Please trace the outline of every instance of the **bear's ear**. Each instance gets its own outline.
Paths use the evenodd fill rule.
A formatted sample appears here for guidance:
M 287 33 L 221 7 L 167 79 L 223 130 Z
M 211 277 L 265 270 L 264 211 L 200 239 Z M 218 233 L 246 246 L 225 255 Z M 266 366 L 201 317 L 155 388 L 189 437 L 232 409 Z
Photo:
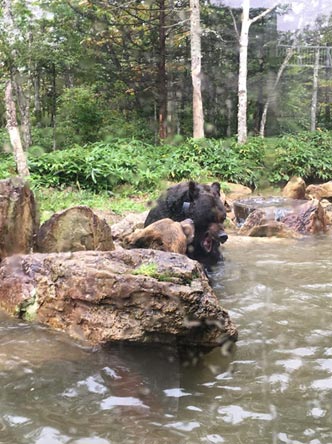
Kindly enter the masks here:
M 194 201 L 198 197 L 199 193 L 199 189 L 195 181 L 189 181 L 188 185 L 188 189 L 189 199 L 190 201 Z
M 211 190 L 213 194 L 220 197 L 221 186 L 220 185 L 218 182 L 213 182 L 211 186 Z

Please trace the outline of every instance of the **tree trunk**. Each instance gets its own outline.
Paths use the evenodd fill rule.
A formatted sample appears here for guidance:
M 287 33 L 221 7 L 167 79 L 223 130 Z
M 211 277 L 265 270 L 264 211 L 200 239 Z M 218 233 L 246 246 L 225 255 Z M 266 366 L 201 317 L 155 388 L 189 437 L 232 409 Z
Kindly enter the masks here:
M 231 137 L 232 133 L 232 112 L 233 114 L 232 106 L 232 102 L 231 98 L 227 98 L 225 102 L 227 111 L 227 124 L 226 135 L 227 137 Z
M 265 128 L 266 124 L 267 114 L 270 102 L 274 94 L 276 94 L 276 90 L 283 73 L 289 62 L 294 52 L 294 45 L 293 47 L 288 49 L 286 56 L 279 69 L 277 75 L 276 79 L 274 83 L 273 87 L 268 95 L 268 97 L 264 107 L 261 119 L 260 128 L 260 129 L 259 133 L 261 137 L 264 137 L 265 133 Z
M 166 139 L 167 135 L 167 87 L 166 64 L 166 43 L 165 20 L 165 0 L 159 0 L 159 49 L 158 72 L 158 96 L 159 102 L 158 106 L 159 110 L 159 136 L 160 140 Z
M 34 113 L 36 121 L 36 125 L 37 127 L 41 127 L 42 116 L 42 112 L 40 96 L 40 73 L 38 68 L 37 67 L 33 76 L 32 80 L 34 92 Z
M 30 175 L 25 154 L 23 150 L 21 139 L 17 122 L 16 108 L 13 96 L 13 91 L 12 80 L 7 80 L 5 88 L 5 97 L 6 117 L 7 123 L 6 127 L 8 131 L 15 158 L 17 171 L 18 175 L 23 178 L 27 177 Z
M 19 74 L 16 71 L 15 77 L 12 83 L 15 89 L 17 101 L 18 109 L 20 113 L 22 141 L 24 150 L 27 150 L 32 144 L 31 132 L 30 113 L 30 101 L 29 96 L 23 89 Z
M 52 98 L 51 119 L 51 125 L 53 129 L 53 150 L 56 150 L 56 70 L 54 62 L 52 65 Z
M 317 104 L 318 86 L 319 61 L 319 49 L 316 49 L 315 56 L 314 68 L 313 73 L 313 88 L 312 92 L 311 111 L 311 131 L 315 131 L 316 127 Z
M 330 65 L 326 69 L 326 75 L 325 102 L 325 113 L 324 111 L 325 117 L 325 124 L 326 128 L 331 129 L 332 125 L 331 116 L 331 107 L 332 99 L 331 88 L 332 70 Z
M 201 91 L 201 39 L 200 16 L 200 11 L 199 0 L 190 0 L 191 16 L 191 70 L 193 90 L 193 138 L 204 138 L 204 119 L 202 98 Z
M 242 144 L 246 142 L 247 138 L 247 60 L 249 36 L 249 26 L 250 28 L 249 11 L 250 4 L 249 0 L 244 0 L 242 8 L 242 21 L 239 45 L 239 69 L 238 92 L 238 142 Z

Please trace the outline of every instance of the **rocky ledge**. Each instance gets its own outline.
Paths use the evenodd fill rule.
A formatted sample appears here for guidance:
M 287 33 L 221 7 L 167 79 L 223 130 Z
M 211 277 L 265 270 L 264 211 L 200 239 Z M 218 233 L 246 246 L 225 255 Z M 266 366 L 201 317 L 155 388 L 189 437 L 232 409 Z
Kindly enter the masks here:
M 39 253 L 6 257 L 0 264 L 0 307 L 10 314 L 23 319 L 35 321 L 66 332 L 74 338 L 86 341 L 90 344 L 99 344 L 123 342 L 132 343 L 161 343 L 210 349 L 237 340 L 237 331 L 228 314 L 221 306 L 209 283 L 201 265 L 180 254 L 151 250 L 117 250 L 108 252 L 84 251 L 72 253 Z

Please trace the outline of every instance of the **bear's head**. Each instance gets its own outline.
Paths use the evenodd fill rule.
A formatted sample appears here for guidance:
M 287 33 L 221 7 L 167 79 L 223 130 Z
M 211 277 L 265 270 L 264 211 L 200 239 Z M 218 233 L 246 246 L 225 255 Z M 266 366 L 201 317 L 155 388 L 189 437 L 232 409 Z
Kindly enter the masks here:
M 200 262 L 209 267 L 209 266 L 214 265 L 222 259 L 222 255 L 220 249 L 220 245 L 227 241 L 228 237 L 224 230 L 224 227 L 222 223 L 211 223 L 206 230 L 196 230 L 194 242 L 192 246 L 189 245 L 187 251 L 188 256 L 199 261 Z
M 211 185 L 202 185 L 190 180 L 187 185 L 187 189 L 185 193 L 183 193 L 181 201 L 182 208 L 181 209 L 181 218 L 188 217 L 192 219 L 196 229 L 203 229 L 208 227 L 212 223 L 223 223 L 226 217 L 226 210 L 220 198 L 220 184 L 216 182 Z M 178 200 L 175 205 L 179 205 Z

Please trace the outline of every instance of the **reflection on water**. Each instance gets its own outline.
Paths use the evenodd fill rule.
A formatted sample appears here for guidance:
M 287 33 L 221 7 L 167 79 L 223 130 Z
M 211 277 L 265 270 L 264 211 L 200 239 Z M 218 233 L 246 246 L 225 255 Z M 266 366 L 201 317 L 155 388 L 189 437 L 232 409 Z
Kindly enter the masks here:
M 332 269 L 331 238 L 310 239 L 302 241 L 239 239 L 233 238 L 224 247 L 225 264 L 214 271 L 211 276 L 215 291 L 239 328 L 240 338 L 232 355 L 226 358 L 216 349 L 197 362 L 181 362 L 175 350 L 164 348 L 125 348 L 91 349 L 80 346 L 63 335 L 38 326 L 27 325 L 0 314 L 0 374 L 2 386 L 0 394 L 0 444 L 35 444 L 179 443 L 332 444 Z

